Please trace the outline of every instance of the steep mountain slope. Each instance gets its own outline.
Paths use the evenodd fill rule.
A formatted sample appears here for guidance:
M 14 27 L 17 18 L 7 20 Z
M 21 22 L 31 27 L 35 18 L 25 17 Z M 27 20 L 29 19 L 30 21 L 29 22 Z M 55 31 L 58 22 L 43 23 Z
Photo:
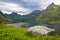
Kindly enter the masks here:
M 42 10 L 43 11 L 38 10 L 34 10 L 33 12 L 28 15 L 23 16 L 26 17 L 29 22 L 36 22 L 37 15 L 38 16 L 44 11 Z
M 52 4 L 48 6 L 46 10 L 40 15 L 37 17 L 37 21 L 40 23 L 44 23 L 57 24 L 58 23 L 59 25 L 60 21 L 60 6 L 56 5 L 53 3 Z
M 0 11 L 0 23 L 11 23 L 14 22 L 10 19 Z

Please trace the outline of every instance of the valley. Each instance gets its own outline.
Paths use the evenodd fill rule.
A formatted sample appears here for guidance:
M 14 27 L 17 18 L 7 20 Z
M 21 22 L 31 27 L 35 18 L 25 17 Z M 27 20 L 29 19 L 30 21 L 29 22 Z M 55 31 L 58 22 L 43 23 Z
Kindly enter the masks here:
M 7 14 L 6 13 L 4 14 L 5 13 L 0 10 L 0 40 L 2 39 L 2 40 L 60 40 L 60 31 L 59 30 L 60 30 L 60 6 L 59 5 L 56 5 L 54 3 L 51 3 L 45 10 L 35 10 L 28 14 L 28 15 L 21 15 L 16 12 L 11 12 L 11 14 Z M 42 34 L 42 32 L 44 33 L 45 32 L 48 33 L 50 31 L 51 32 L 50 30 L 47 29 L 54 29 L 54 31 L 55 31 L 56 35 L 48 35 L 49 34 L 41 35 Z M 36 28 L 38 28 L 38 29 L 36 29 L 34 30 L 34 29 L 32 30 L 32 32 L 30 32 L 28 31 L 29 28 L 34 28 L 35 26 L 37 26 Z M 39 31 L 41 34 L 39 34 L 37 32 Z M 52 34 L 53 34 L 53 31 L 52 31 Z M 37 33 L 36 35 L 35 33 Z M 38 31 L 35 30 L 38 30 Z M 43 31 L 40 31 L 43 30 Z M 40 29 L 42 29 L 40 30 Z M 39 26 L 38 26 L 39 25 Z M 41 27 L 41 28 L 40 27 Z M 40 29 L 39 28 L 40 28 Z M 45 29 L 44 29 L 45 28 Z M 38 30 L 39 29 L 39 30 Z M 36 31 L 36 32 L 35 31 Z M 43 31 L 44 31 L 44 32 Z M 46 31 L 47 31 L 47 32 Z

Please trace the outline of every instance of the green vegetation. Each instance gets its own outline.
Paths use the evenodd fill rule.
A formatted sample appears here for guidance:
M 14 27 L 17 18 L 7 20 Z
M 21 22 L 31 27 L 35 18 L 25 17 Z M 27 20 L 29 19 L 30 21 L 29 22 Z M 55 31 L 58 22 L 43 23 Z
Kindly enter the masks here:
M 18 28 L 11 26 L 9 27 L 0 25 L 0 40 L 60 40 L 60 36 L 42 36 L 38 34 L 36 35 L 37 34 L 33 34 L 29 32 L 28 32 L 26 28 Z
M 21 24 L 21 28 L 27 28 L 26 24 L 23 24 L 22 26 Z
M 37 17 L 37 21 L 41 23 L 46 23 L 57 24 L 58 21 L 60 21 L 60 6 L 56 5 L 53 3 L 52 4 L 48 6 L 46 10 L 40 15 Z
M 15 22 L 36 22 L 37 15 L 38 17 L 42 11 L 38 10 L 34 10 L 33 12 L 27 15 L 22 15 L 22 16 L 14 12 L 13 12 L 10 14 L 5 14 L 5 15 L 13 20 L 15 20 Z

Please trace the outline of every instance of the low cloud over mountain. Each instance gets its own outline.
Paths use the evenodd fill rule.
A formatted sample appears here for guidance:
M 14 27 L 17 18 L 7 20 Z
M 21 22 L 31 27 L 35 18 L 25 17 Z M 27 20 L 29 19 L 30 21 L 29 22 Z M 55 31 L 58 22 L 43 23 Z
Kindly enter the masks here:
M 29 13 L 34 10 L 39 9 L 39 10 L 46 9 L 48 5 L 52 3 L 53 2 L 58 5 L 60 4 L 60 0 L 0 0 L 0 11 L 1 9 L 4 13 L 8 13 L 9 14 L 14 11 L 22 15 L 28 14 Z

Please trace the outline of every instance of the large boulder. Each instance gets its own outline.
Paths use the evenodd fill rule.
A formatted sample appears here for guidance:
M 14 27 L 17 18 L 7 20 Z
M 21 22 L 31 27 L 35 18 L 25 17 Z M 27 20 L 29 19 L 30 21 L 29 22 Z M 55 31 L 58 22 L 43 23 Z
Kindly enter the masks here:
M 55 31 L 55 29 L 52 29 L 45 26 L 41 26 L 37 25 L 39 26 L 35 26 L 28 28 L 28 31 L 34 33 L 44 35 L 49 35 L 47 34 Z

